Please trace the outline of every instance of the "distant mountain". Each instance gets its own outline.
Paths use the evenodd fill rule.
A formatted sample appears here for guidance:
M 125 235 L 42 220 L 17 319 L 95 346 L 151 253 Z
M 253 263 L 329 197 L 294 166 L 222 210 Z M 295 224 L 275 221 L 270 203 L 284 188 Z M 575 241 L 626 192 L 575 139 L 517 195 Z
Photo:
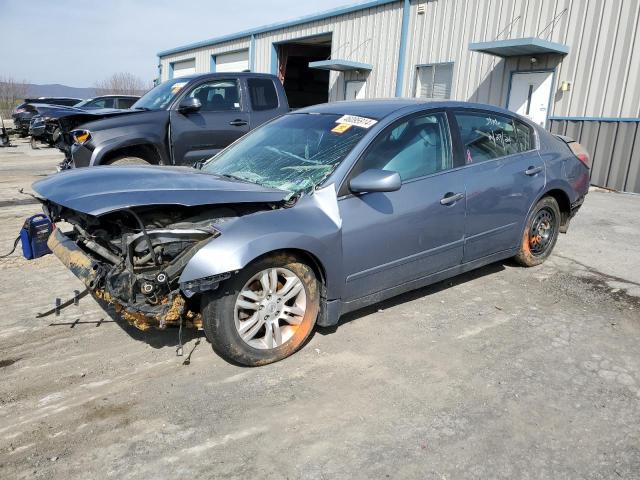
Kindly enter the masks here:
M 28 92 L 27 97 L 67 97 L 84 99 L 96 96 L 96 90 L 93 88 L 82 88 L 74 87 L 58 84 L 50 84 L 44 85 L 32 84 L 28 84 Z

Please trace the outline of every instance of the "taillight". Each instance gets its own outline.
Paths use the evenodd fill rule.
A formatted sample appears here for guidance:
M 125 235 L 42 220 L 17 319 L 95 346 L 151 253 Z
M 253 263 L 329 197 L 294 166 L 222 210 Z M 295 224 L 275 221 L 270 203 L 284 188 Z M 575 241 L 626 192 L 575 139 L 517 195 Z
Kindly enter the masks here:
M 13 111 L 16 113 L 21 113 L 26 112 L 26 109 L 24 108 L 17 108 Z
M 585 153 L 580 153 L 576 155 L 579 160 L 587 167 L 589 167 L 589 158 L 587 154 Z
M 578 142 L 572 141 L 568 145 L 575 156 L 588 168 L 590 168 L 590 160 L 589 156 L 587 152 Z

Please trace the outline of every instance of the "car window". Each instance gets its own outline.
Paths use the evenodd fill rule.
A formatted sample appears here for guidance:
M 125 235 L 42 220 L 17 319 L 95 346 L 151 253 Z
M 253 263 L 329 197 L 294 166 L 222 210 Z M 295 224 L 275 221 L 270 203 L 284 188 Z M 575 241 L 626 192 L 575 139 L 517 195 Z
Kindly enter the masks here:
M 227 111 L 240 110 L 240 103 L 238 85 L 235 80 L 216 80 L 218 81 L 208 82 L 197 86 L 189 93 L 188 97 L 193 98 L 197 98 L 202 104 L 200 111 Z
M 114 108 L 114 98 L 102 98 L 87 102 L 84 106 L 84 108 L 94 109 L 105 108 Z
M 449 132 L 445 113 L 434 113 L 427 115 L 422 115 L 400 123 L 381 133 L 374 141 L 358 164 L 355 175 L 368 169 L 381 169 L 399 172 L 402 181 L 409 180 L 452 168 L 452 157 Z
M 121 109 L 128 109 L 138 100 L 134 98 L 121 98 L 119 99 L 118 100 L 118 108 Z
M 203 171 L 219 175 L 226 175 L 267 186 L 293 192 L 309 191 L 324 181 L 344 159 L 366 133 L 375 120 L 347 115 L 327 114 L 290 114 L 281 117 L 250 132 L 239 141 L 208 161 L 202 168 Z
M 525 152 L 530 150 L 533 148 L 532 131 L 530 127 L 521 122 L 514 120 L 516 130 L 517 140 L 517 150 L 520 152 Z
M 510 155 L 521 151 L 518 140 L 518 136 L 512 119 L 508 117 L 494 114 L 490 112 L 480 113 L 464 113 L 456 112 L 455 115 L 464 151 L 466 164 L 478 163 Z
M 258 111 L 274 109 L 278 107 L 278 102 L 277 93 L 272 79 L 252 78 L 247 81 L 252 106 L 253 110 Z

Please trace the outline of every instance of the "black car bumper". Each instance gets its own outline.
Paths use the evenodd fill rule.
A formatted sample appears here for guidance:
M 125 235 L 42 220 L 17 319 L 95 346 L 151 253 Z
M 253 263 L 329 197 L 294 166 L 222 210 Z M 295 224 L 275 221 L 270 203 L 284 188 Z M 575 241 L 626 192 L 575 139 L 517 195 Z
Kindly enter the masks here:
M 75 168 L 86 167 L 90 166 L 93 150 L 89 148 L 85 145 L 73 144 L 70 148 L 70 153 L 73 165 Z

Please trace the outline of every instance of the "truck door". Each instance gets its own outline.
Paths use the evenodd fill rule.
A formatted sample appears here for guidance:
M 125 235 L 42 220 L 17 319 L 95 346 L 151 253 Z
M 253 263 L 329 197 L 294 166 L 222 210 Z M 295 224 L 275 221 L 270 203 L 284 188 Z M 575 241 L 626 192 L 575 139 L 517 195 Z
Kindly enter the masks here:
M 196 85 L 187 93 L 185 98 L 196 98 L 202 103 L 199 111 L 181 114 L 177 109 L 170 111 L 170 134 L 174 163 L 178 165 L 192 165 L 197 162 L 211 157 L 250 130 L 249 114 L 242 99 L 239 81 L 235 78 L 223 79 L 209 80 Z

